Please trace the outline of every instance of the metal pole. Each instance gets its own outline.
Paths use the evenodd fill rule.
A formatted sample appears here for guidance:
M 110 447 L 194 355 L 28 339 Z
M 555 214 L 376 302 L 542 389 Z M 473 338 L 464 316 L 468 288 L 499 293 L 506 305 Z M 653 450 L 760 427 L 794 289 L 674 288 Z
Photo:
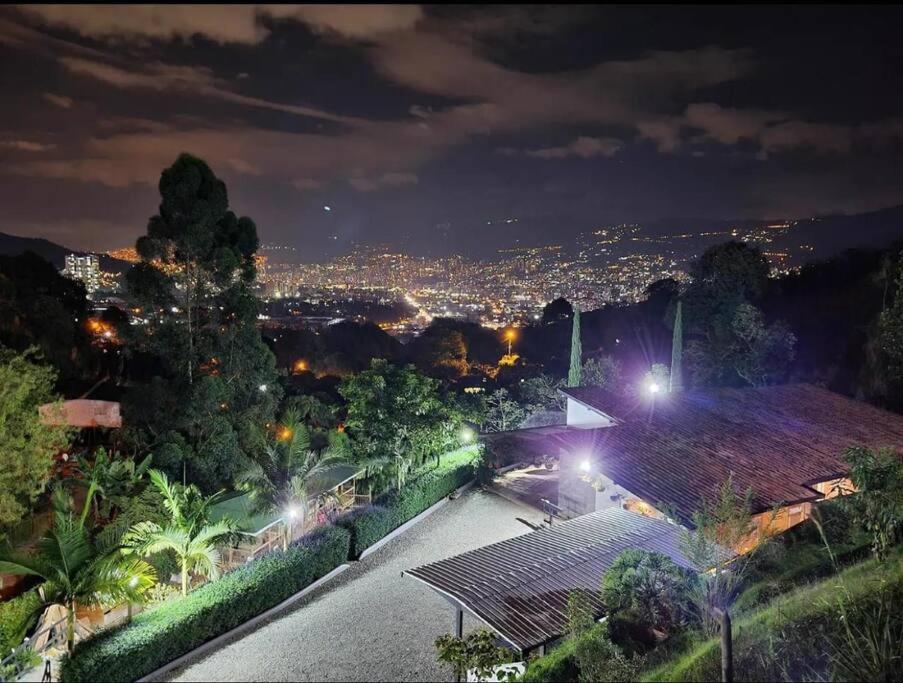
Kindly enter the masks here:
M 721 610 L 721 643 L 722 665 L 722 679 L 723 683 L 732 683 L 734 677 L 732 655 L 732 629 L 730 616 L 727 610 Z
M 455 613 L 455 634 L 458 639 L 463 638 L 463 610 L 460 608 L 456 608 Z M 456 672 L 456 683 L 461 683 L 461 673 L 460 668 L 457 664 L 455 668 Z

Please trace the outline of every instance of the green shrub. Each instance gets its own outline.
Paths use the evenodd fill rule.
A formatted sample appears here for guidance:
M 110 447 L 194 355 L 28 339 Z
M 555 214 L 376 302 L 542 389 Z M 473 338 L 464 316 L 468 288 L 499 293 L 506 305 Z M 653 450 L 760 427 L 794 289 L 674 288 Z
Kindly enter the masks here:
M 0 660 L 22 642 L 27 632 L 36 622 L 40 611 L 44 605 L 35 588 L 26 592 L 8 601 L 0 602 L 0 649 Z
M 538 683 L 549 682 L 554 683 L 566 681 L 577 681 L 579 672 L 575 651 L 576 639 L 566 639 L 544 656 L 529 661 L 522 679 L 525 683 Z
M 692 617 L 692 607 L 691 592 L 694 579 L 692 573 L 680 567 L 668 557 L 660 553 L 636 549 L 627 549 L 619 555 L 604 575 L 602 586 L 602 600 L 609 614 L 616 613 L 639 624 L 666 632 L 670 632 L 688 623 Z
M 375 505 L 351 511 L 338 519 L 336 525 L 348 530 L 351 535 L 351 550 L 350 559 L 357 559 L 362 552 L 397 528 L 439 501 L 474 478 L 477 449 L 470 447 L 445 456 L 438 465 L 431 463 L 416 470 L 401 491 L 392 491 L 379 497 Z
M 367 506 L 355 509 L 336 520 L 335 524 L 349 531 L 350 535 L 350 559 L 358 559 L 362 552 L 387 535 L 395 528 L 395 514 L 383 506 Z
M 392 511 L 395 516 L 395 527 L 399 526 L 422 512 L 437 502 L 473 479 L 475 475 L 475 463 L 473 451 L 467 450 L 462 453 L 447 457 L 437 466 L 420 468 L 413 479 L 408 481 L 402 491 L 392 491 L 381 498 L 378 503 Z
M 63 660 L 61 674 L 62 681 L 89 681 L 100 680 L 131 681 L 149 674 L 160 667 L 271 608 L 309 585 L 347 560 L 350 536 L 346 530 L 334 527 L 323 527 L 293 543 L 286 552 L 275 551 L 224 575 L 220 580 L 205 584 L 182 599 L 167 602 L 154 609 L 137 615 L 130 624 L 109 629 L 76 646 L 73 656 Z

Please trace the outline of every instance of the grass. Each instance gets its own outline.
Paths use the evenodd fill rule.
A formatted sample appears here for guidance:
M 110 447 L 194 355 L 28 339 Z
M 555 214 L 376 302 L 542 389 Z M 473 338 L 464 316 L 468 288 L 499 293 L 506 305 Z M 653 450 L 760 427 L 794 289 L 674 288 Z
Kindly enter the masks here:
M 846 603 L 848 623 L 855 629 L 865 625 L 881 595 L 898 605 L 903 599 L 903 547 L 882 563 L 870 559 L 848 567 L 839 574 L 797 587 L 734 621 L 734 664 L 736 680 L 822 680 L 831 678 L 831 657 L 840 644 L 844 629 L 841 609 Z M 647 671 L 643 681 L 685 681 L 720 680 L 720 645 L 717 637 L 697 642 L 662 665 Z

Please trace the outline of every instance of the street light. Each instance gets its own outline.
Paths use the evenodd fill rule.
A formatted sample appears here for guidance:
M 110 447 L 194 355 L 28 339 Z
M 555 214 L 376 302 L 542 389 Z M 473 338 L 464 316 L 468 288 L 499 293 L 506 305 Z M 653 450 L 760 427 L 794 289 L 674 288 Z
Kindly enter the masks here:
M 660 392 L 660 385 L 654 381 L 652 381 L 647 385 L 647 389 L 650 394 L 656 394 Z
M 516 333 L 514 329 L 508 329 L 505 334 L 505 338 L 508 343 L 508 356 L 512 355 L 512 346 L 513 342 L 516 337 Z

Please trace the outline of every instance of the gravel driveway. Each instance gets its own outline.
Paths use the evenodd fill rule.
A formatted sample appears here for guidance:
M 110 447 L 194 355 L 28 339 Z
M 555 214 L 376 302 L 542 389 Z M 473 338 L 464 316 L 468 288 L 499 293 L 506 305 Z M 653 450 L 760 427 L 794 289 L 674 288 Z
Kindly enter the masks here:
M 353 566 L 287 612 L 206 657 L 172 673 L 172 681 L 435 681 L 452 680 L 451 670 L 435 661 L 434 639 L 453 629 L 453 608 L 441 596 L 416 580 L 401 576 L 401 571 L 530 531 L 516 516 L 538 523 L 542 514 L 477 488 L 445 506 L 369 557 Z M 474 629 L 480 622 L 465 613 L 465 629 Z

